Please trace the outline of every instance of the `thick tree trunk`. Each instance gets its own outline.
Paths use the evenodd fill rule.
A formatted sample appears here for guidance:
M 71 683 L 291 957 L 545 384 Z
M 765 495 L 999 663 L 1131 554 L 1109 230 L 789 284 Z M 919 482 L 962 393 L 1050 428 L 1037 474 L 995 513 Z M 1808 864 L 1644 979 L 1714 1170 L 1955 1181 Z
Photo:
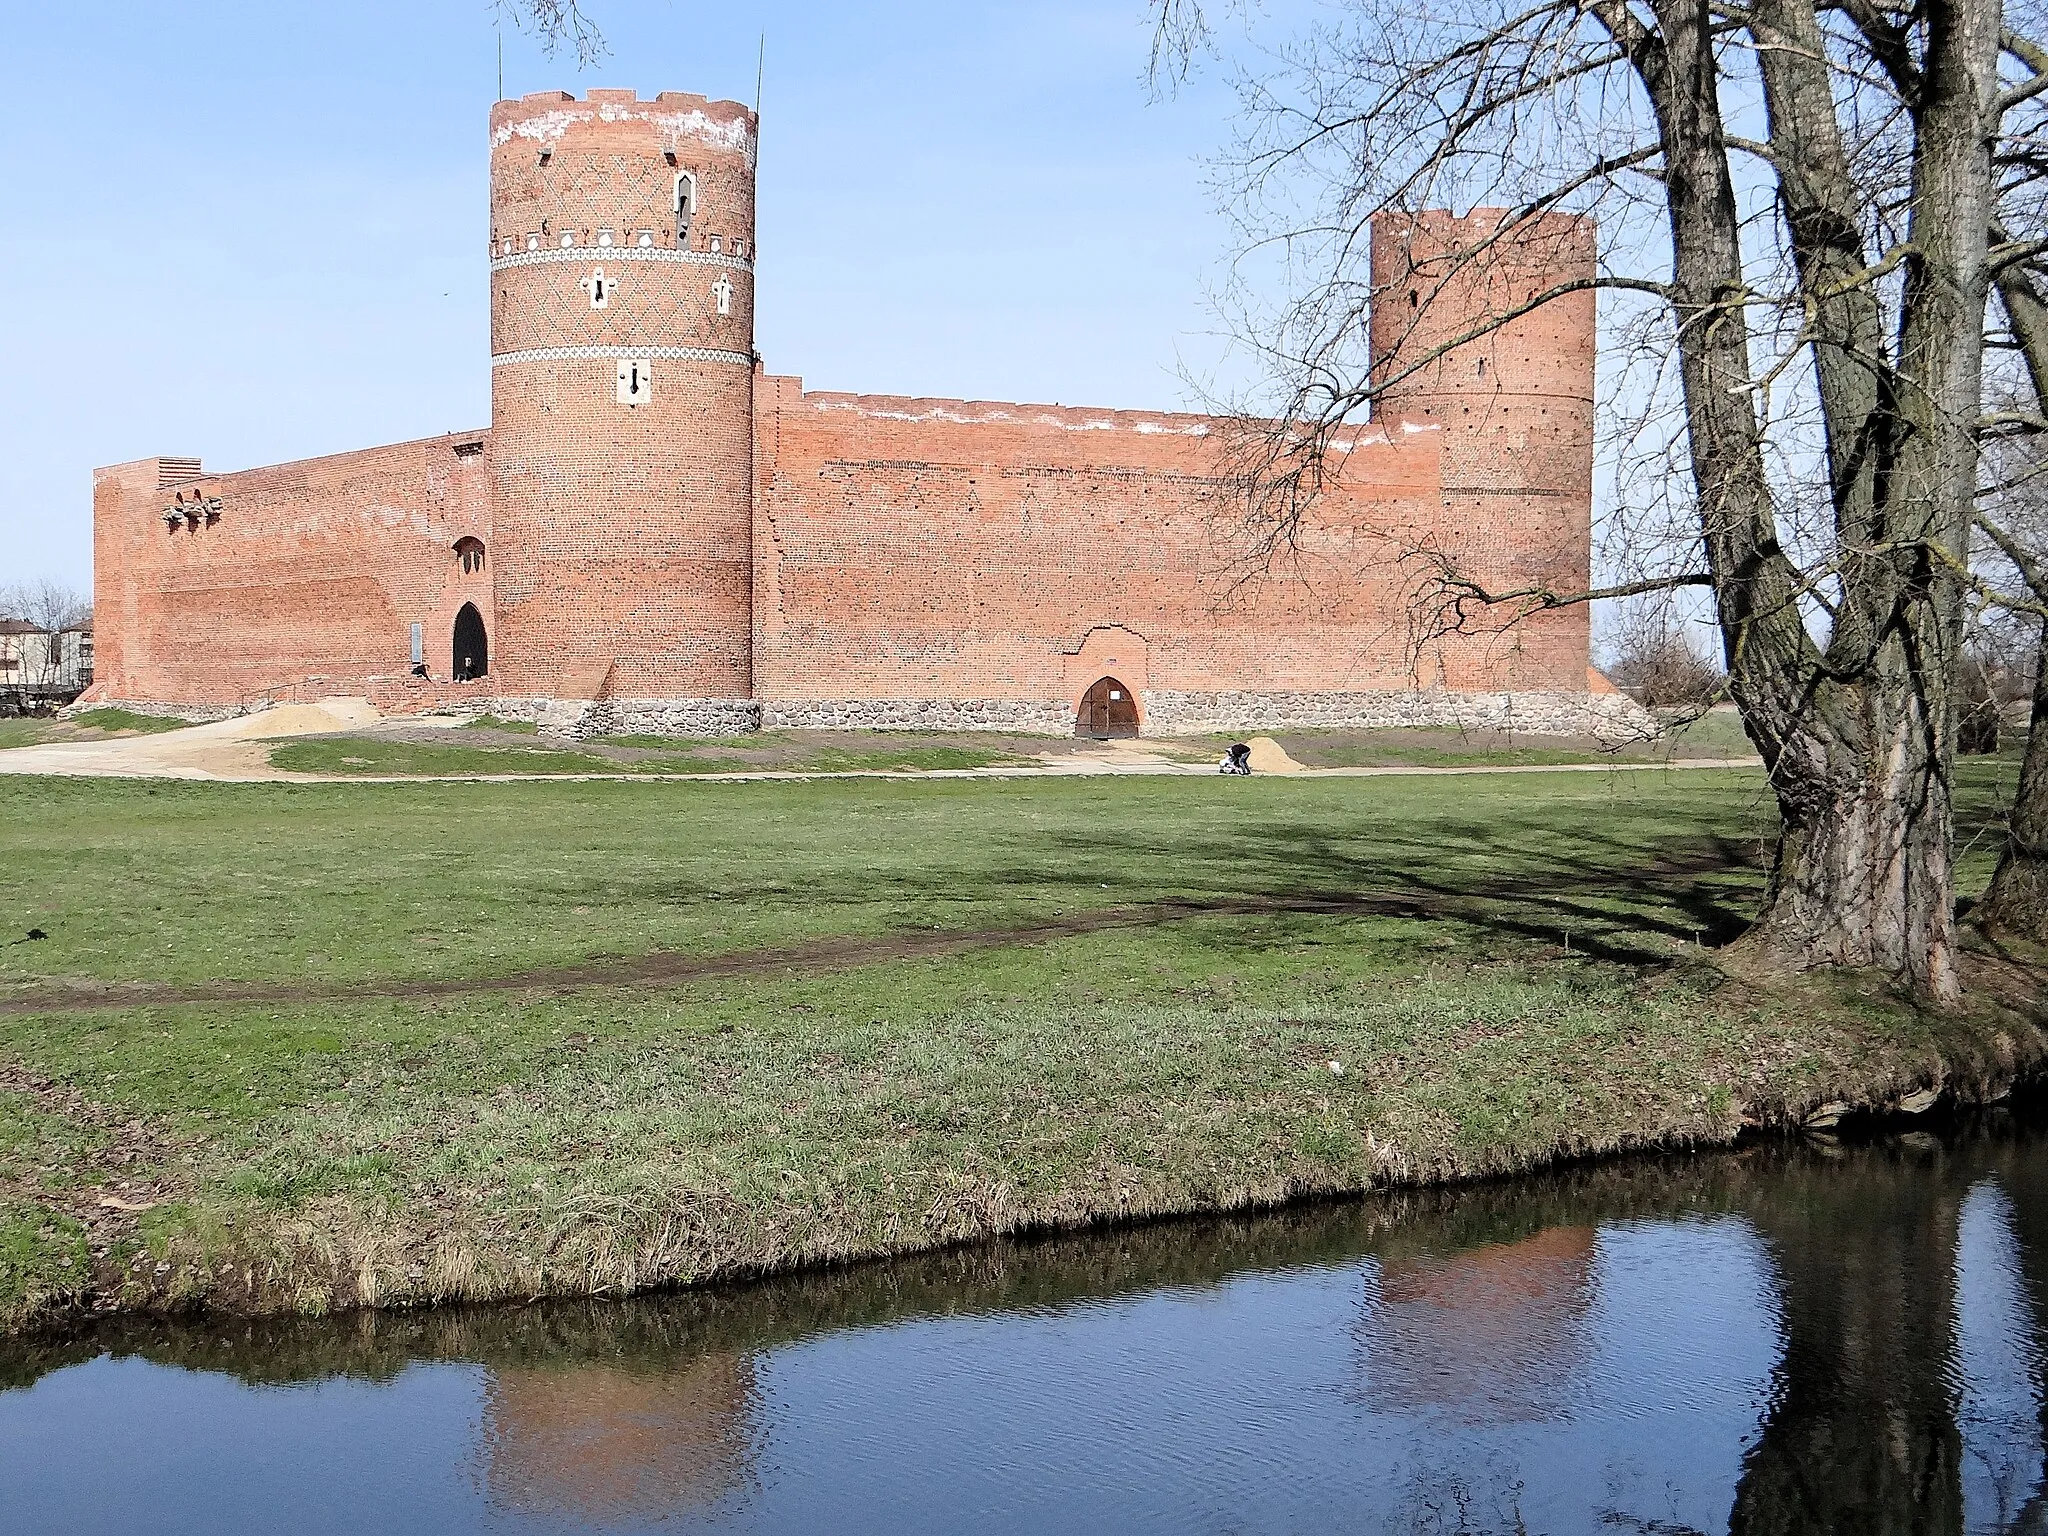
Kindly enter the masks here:
M 1999 0 L 1926 0 L 1924 84 L 1918 102 L 1908 254 L 1898 350 L 1900 441 L 1877 541 L 1863 554 L 1874 580 L 1848 585 L 1878 646 L 1873 681 L 1901 702 L 1897 731 L 1873 767 L 1888 774 L 1913 818 L 1903 875 L 1916 989 L 1936 1002 L 1959 997 L 1954 920 L 1951 775 L 1958 710 L 1964 617 L 1963 582 L 1978 486 L 1984 318 L 1990 289 L 1989 232 L 1996 212 L 1991 144 L 2002 16 Z
M 1757 0 L 1752 15 L 1780 201 L 1802 292 L 1807 296 L 1812 359 L 1820 398 L 1837 538 L 1866 546 L 1875 537 L 1884 485 L 1896 448 L 1895 380 L 1886 347 L 1886 321 L 1880 293 L 1865 277 L 1869 262 L 1862 228 L 1867 202 L 1852 170 L 1838 115 L 1834 72 L 1813 0 Z
M 1744 942 L 1747 951 L 1778 967 L 1877 966 L 1942 1005 L 1958 997 L 1948 765 L 1954 734 L 1948 697 L 1961 615 L 1953 580 L 1930 549 L 1965 533 L 1974 488 L 1975 355 L 1961 359 L 1949 323 L 1983 302 L 1990 157 L 1968 134 L 1980 132 L 1988 58 L 1995 61 L 1996 11 L 1990 0 L 1937 5 L 1921 155 L 1916 165 L 1920 193 L 1960 205 L 1921 222 L 1923 310 L 1902 329 L 1900 351 L 1921 369 L 1909 407 L 1883 388 L 1882 346 L 1863 298 L 1843 296 L 1817 305 L 1839 526 L 1852 547 L 1843 578 L 1847 592 L 1825 655 L 1806 628 L 1803 577 L 1780 545 L 1750 362 L 1749 302 L 1710 10 L 1703 0 L 1656 0 L 1654 32 L 1622 4 L 1594 6 L 1645 84 L 1658 117 L 1674 262 L 1670 285 L 1702 533 L 1730 674 L 1730 690 L 1765 761 L 1784 821 L 1765 910 Z M 1853 269 L 1850 188 L 1826 81 L 1775 71 L 1772 106 L 1811 175 L 1790 185 L 1806 243 L 1801 272 L 1822 293 L 1832 293 Z M 1818 35 L 1807 0 L 1783 0 L 1774 16 L 1795 47 Z M 1948 227 L 1975 214 L 1974 241 Z M 1981 50 L 1986 15 L 1994 51 Z M 1894 454 L 1893 438 L 1920 436 Z
M 2006 847 L 1978 911 L 1979 920 L 1990 932 L 2017 935 L 2048 945 L 2048 621 L 2043 624 L 2031 711 L 2030 734 L 2022 765 L 2019 788 L 2010 812 Z
M 1991 883 L 1977 910 L 1977 920 L 1988 931 L 2048 944 L 2048 620 L 2044 620 L 2038 649 L 2029 738 L 2015 798 L 2009 812 L 2007 841 Z M 2036 400 L 2048 408 L 2048 304 L 2024 269 L 2011 266 L 1998 277 L 1998 289 L 2030 374 Z M 2048 567 L 2009 543 L 2004 547 L 2036 601 L 2048 602 Z M 2003 239 L 2003 231 L 1993 230 L 1993 239 Z
M 1957 995 L 1952 908 L 1953 884 L 1950 805 L 1943 776 L 1930 774 L 1925 747 L 1927 723 L 1911 698 L 1871 697 L 1862 718 L 1834 732 L 1808 722 L 1772 770 L 1783 824 L 1763 910 L 1736 950 L 1784 967 L 1842 966 L 1879 969 L 1905 980 L 1927 1001 L 1948 1002 Z M 1783 767 L 1795 753 L 1804 759 L 1795 772 Z
M 1766 907 L 1746 945 L 1778 962 L 1874 966 L 1905 977 L 1931 1000 L 1954 997 L 1951 834 L 1943 737 L 1947 674 L 1914 666 L 1913 628 L 1927 623 L 1928 563 L 1916 544 L 1934 527 L 1960 530 L 1958 500 L 1931 467 L 1886 348 L 1884 310 L 1863 245 L 1863 203 L 1843 141 L 1827 48 L 1812 0 L 1759 0 L 1754 18 L 1780 196 L 1807 311 L 1826 439 L 1837 543 L 1859 557 L 1846 566 L 1825 660 L 1790 706 L 1777 688 L 1756 702 L 1757 735 L 1779 794 L 1785 824 Z M 1921 179 L 1988 188 L 1966 151 L 1950 150 Z M 1968 297 L 1937 315 L 1915 312 L 1923 341 L 1948 337 L 1941 325 Z M 1982 268 L 1982 240 L 1961 252 L 1961 266 Z M 1945 387 L 1974 401 L 1975 375 Z M 1973 103 L 1951 117 L 1974 121 Z M 1903 538 L 1907 552 L 1884 555 Z

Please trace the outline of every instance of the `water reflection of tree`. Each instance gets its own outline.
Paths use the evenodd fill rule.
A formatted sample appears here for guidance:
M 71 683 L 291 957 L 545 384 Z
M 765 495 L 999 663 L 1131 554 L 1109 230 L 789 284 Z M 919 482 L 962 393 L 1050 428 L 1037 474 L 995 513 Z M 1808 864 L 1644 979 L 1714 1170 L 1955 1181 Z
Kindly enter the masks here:
M 2007 1135 L 1994 1142 L 1988 1160 L 2005 1197 L 2019 1272 L 2018 1277 L 2030 1317 L 2032 1338 L 2029 1352 L 2044 1442 L 2048 1442 L 2048 1171 L 2044 1171 L 2038 1145 Z M 2021 1509 L 2009 1529 L 2027 1536 L 2048 1536 L 2048 1487 L 2037 1487 Z
M 2048 1347 L 2048 1189 L 2039 1142 L 1981 1128 L 1947 1149 L 1925 1135 L 1851 1151 L 1822 1145 L 1776 1147 L 1697 1165 L 1680 1189 L 1656 1175 L 1562 1186 L 1542 1208 L 1553 1242 L 1565 1241 L 1574 1223 L 1684 1210 L 1739 1214 L 1751 1222 L 1773 1257 L 1782 1345 L 1771 1396 L 1734 1496 L 1729 1528 L 1736 1533 L 1945 1533 L 1963 1530 L 1962 1432 L 1958 1424 L 1956 1282 L 1960 1213 L 1970 1185 L 1995 1165 L 2013 1192 L 2016 1238 L 2038 1336 Z M 1444 1393 L 1499 1392 L 1499 1383 L 1468 1382 L 1452 1313 L 1481 1317 L 1487 1309 L 1452 1306 L 1477 1295 L 1479 1278 L 1499 1272 L 1530 1240 L 1520 1222 L 1474 1220 L 1492 1204 L 1482 1197 L 1456 1212 L 1422 1213 L 1378 1247 L 1404 1311 L 1417 1314 L 1390 1332 L 1380 1318 L 1371 1325 L 1397 1386 L 1419 1373 L 1403 1366 L 1393 1345 L 1430 1342 L 1416 1318 L 1441 1310 L 1435 1378 Z M 1504 1351 L 1531 1366 L 1571 1366 L 1570 1327 L 1582 1281 L 1540 1262 L 1528 1274 L 1556 1273 L 1543 1306 L 1508 1294 L 1478 1334 Z M 1512 1529 L 1487 1515 L 1470 1467 L 1431 1471 L 1409 1494 L 1414 1514 L 1432 1513 L 1443 1530 Z M 1610 1528 L 1682 1536 L 1682 1528 L 1622 1509 L 1602 1515 Z M 2048 1497 L 2038 1493 L 2011 1529 L 2048 1535 Z M 2048 1434 L 2048 1381 L 2043 1382 L 2044 1434 Z
M 1744 1192 L 1740 1203 L 1776 1259 L 1784 1349 L 1775 1377 L 1773 1400 L 1737 1490 L 1731 1521 L 1733 1533 L 1958 1532 L 1963 1528 L 1960 1439 L 1954 1381 L 1955 1253 L 1968 1162 L 1925 1139 L 1839 1158 L 1795 1157 Z

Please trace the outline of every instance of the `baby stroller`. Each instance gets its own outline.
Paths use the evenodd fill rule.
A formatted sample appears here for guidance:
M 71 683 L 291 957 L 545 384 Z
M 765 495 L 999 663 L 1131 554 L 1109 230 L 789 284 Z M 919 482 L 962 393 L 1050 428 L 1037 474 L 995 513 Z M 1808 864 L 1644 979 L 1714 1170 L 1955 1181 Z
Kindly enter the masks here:
M 1251 749 L 1246 743 L 1236 743 L 1229 747 L 1228 751 L 1218 764 L 1218 771 L 1226 775 L 1249 776 L 1251 772 Z

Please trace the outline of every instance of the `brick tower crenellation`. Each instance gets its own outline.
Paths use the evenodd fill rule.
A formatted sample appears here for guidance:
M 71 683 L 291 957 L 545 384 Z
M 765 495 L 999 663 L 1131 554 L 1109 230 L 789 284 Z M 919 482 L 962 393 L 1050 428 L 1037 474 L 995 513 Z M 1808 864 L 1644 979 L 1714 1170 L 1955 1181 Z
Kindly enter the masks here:
M 498 103 L 491 114 L 492 456 L 495 509 L 493 677 L 505 694 L 572 699 L 647 696 L 740 700 L 751 696 L 751 507 L 756 118 L 742 105 L 672 92 L 642 101 L 632 91 L 592 90 L 584 101 L 556 91 Z

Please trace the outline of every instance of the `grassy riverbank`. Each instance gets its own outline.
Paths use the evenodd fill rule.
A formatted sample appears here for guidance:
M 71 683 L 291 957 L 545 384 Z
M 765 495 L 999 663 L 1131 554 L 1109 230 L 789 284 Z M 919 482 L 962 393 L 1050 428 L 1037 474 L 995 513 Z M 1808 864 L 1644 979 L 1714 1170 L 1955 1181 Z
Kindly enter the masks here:
M 0 779 L 0 1325 L 15 1327 L 81 1307 L 201 1302 L 245 1311 L 626 1288 L 939 1244 L 1024 1226 L 1272 1201 L 1309 1192 L 1512 1169 L 1574 1152 L 1731 1135 L 1739 1124 L 1845 1094 L 1881 1098 L 1955 1066 L 1995 1073 L 2034 1057 L 2038 1035 L 1993 998 L 2039 981 L 1987 975 L 1970 1015 L 1935 1021 L 1828 980 L 1765 996 L 1725 976 L 1696 949 L 1735 932 L 1755 891 L 1770 809 L 1757 774 L 1723 771 L 1431 779 L 706 782 L 237 786 Z M 1979 824 L 2010 782 L 2012 762 L 1968 765 L 1966 815 Z M 1981 844 L 1964 859 L 1971 884 L 1989 874 Z

